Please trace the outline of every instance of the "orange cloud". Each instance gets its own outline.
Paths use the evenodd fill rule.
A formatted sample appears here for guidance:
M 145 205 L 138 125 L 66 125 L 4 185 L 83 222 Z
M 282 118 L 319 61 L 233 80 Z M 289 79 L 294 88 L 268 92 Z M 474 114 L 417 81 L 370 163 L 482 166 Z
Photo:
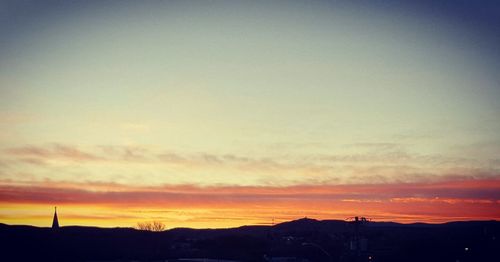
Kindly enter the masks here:
M 215 225 L 235 225 L 268 223 L 273 217 L 278 221 L 308 216 L 323 219 L 343 219 L 350 216 L 363 215 L 378 220 L 390 220 L 404 222 L 432 222 L 471 219 L 500 219 L 500 180 L 469 180 L 465 181 L 451 181 L 435 183 L 409 183 L 369 185 L 316 185 L 304 186 L 270 187 L 217 186 L 203 187 L 188 185 L 168 185 L 153 187 L 138 187 L 109 183 L 87 183 L 51 182 L 28 184 L 20 184 L 3 182 L 0 188 L 0 203 L 11 206 L 22 205 L 87 207 L 85 214 L 73 214 L 73 220 L 77 222 L 79 216 L 86 216 L 85 221 L 93 221 L 98 225 L 109 225 L 105 218 L 127 217 L 126 221 L 146 219 L 153 217 L 173 221 L 179 220 L 177 224 L 185 226 L 208 226 L 211 219 L 218 221 Z M 106 210 L 105 215 L 93 214 L 94 209 Z M 16 220 L 11 216 L 8 221 Z M 160 213 L 152 212 L 161 209 Z

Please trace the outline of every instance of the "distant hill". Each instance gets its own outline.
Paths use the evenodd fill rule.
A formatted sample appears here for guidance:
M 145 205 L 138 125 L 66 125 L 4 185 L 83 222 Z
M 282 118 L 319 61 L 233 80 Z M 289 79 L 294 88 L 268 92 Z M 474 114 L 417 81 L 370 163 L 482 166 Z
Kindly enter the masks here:
M 441 224 L 402 224 L 391 222 L 370 222 L 362 223 L 357 226 L 352 222 L 336 220 L 317 220 L 305 218 L 270 226 L 248 226 L 224 229 L 201 229 L 177 228 L 160 232 L 141 231 L 131 228 L 108 228 L 68 226 L 57 229 L 0 224 L 0 241 L 2 261 L 149 261 L 185 258 L 206 258 L 242 261 L 270 261 L 274 258 L 289 259 L 288 261 L 500 261 L 500 221 L 476 221 L 452 222 Z

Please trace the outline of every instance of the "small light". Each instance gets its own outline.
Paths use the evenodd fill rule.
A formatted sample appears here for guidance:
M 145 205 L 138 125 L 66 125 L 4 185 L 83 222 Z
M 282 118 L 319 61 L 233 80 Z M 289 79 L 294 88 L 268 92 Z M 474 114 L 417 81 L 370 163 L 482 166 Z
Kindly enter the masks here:
M 469 251 L 469 248 L 467 247 L 465 247 L 465 251 Z
M 371 260 L 372 260 L 372 256 L 369 256 L 368 259 Z

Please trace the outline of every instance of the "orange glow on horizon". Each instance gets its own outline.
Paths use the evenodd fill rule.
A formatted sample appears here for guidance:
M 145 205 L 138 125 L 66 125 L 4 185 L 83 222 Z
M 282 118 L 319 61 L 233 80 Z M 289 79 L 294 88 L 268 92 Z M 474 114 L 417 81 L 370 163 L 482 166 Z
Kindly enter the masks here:
M 434 223 L 461 220 L 498 220 L 500 216 L 500 201 L 496 198 L 500 188 L 500 180 L 478 180 L 429 183 L 361 185 L 336 185 L 273 187 L 198 187 L 189 185 L 149 187 L 135 187 L 119 185 L 89 185 L 69 183 L 55 183 L 50 186 L 46 183 L 30 186 L 20 185 L 0 186 L 0 222 L 10 224 L 27 224 L 39 226 L 49 226 L 52 218 L 52 205 L 59 206 L 60 225 L 79 225 L 109 227 L 134 227 L 137 222 L 155 220 L 163 221 L 168 228 L 181 227 L 204 228 L 222 228 L 246 225 L 269 225 L 273 220 L 277 223 L 305 217 L 320 219 L 343 219 L 358 215 L 366 216 L 376 221 L 392 221 L 405 223 L 420 222 Z

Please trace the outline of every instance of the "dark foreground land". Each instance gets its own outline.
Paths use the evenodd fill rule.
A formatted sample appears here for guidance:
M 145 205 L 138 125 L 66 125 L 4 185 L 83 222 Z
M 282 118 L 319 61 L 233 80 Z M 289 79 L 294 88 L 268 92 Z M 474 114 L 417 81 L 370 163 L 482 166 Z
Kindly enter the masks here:
M 180 228 L 159 232 L 149 232 L 126 228 L 63 227 L 58 229 L 42 228 L 27 226 L 12 226 L 0 224 L 0 261 L 6 261 L 423 261 L 455 262 L 460 261 L 500 261 L 500 221 L 482 221 L 454 222 L 442 224 L 401 224 L 386 222 L 373 222 L 359 223 L 331 220 L 319 221 L 311 219 L 301 219 L 272 226 L 249 226 L 227 229 L 192 229 Z

